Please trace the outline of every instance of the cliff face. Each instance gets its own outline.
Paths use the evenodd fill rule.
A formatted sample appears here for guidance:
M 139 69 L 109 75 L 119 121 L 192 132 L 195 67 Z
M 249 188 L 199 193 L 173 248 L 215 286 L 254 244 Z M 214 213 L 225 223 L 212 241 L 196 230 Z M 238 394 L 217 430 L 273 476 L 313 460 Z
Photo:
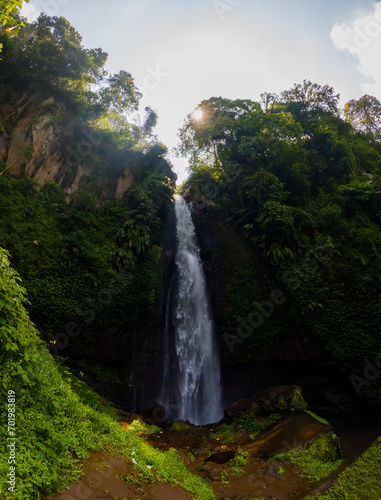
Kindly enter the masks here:
M 54 181 L 65 189 L 69 193 L 77 188 L 81 177 L 86 173 L 80 161 L 73 162 L 74 158 L 70 157 L 73 152 L 69 147 L 73 137 L 74 119 L 70 124 L 64 118 L 66 113 L 65 106 L 61 103 L 55 103 L 53 98 L 46 100 L 39 104 L 34 104 L 34 99 L 24 94 L 17 102 L 9 102 L 0 109 L 0 161 L 4 162 L 11 176 L 17 178 L 28 176 L 43 184 L 49 181 Z
M 24 95 L 7 99 L 5 104 L 0 102 L 0 161 L 14 178 L 30 177 L 42 185 L 52 180 L 62 187 L 68 195 L 74 192 L 79 188 L 81 180 L 94 174 L 92 164 L 99 162 L 104 165 L 104 173 L 98 176 L 98 184 L 96 196 L 98 199 L 111 198 L 121 199 L 134 182 L 134 176 L 131 170 L 138 162 L 145 160 L 144 154 L 136 151 L 117 151 L 109 149 L 101 132 L 84 125 L 80 119 L 66 109 L 63 103 L 50 98 L 41 102 L 37 96 Z M 173 181 L 177 178 L 164 158 L 156 157 L 153 161 L 153 168 L 159 173 L 163 173 Z
M 197 200 L 200 202 L 193 205 L 193 218 L 200 247 L 207 284 L 214 315 L 216 334 L 219 341 L 223 365 L 254 361 L 296 361 L 325 359 L 326 355 L 320 342 L 307 331 L 296 327 L 290 320 L 288 298 L 284 285 L 279 283 L 272 268 L 264 262 L 260 255 L 243 240 L 227 222 L 222 219 L 208 202 Z M 251 305 L 249 311 L 244 311 L 245 292 L 244 285 L 237 276 L 237 270 L 244 273 L 248 270 L 252 270 L 254 278 L 249 285 L 257 288 L 259 294 L 256 299 L 256 306 Z M 261 312 L 261 304 L 265 306 L 262 312 L 264 316 L 263 324 L 256 328 L 256 324 L 252 325 L 252 329 L 246 330 L 245 325 L 250 323 L 249 319 L 252 313 L 257 321 Z M 269 303 L 272 297 L 283 297 L 270 310 Z M 237 300 L 237 290 L 242 286 L 238 294 L 242 299 L 241 304 Z M 269 335 L 269 342 L 262 342 L 262 337 Z M 262 328 L 261 337 L 258 333 L 259 328 Z M 188 196 L 186 201 L 190 202 L 192 198 Z M 236 288 L 232 294 L 232 286 Z

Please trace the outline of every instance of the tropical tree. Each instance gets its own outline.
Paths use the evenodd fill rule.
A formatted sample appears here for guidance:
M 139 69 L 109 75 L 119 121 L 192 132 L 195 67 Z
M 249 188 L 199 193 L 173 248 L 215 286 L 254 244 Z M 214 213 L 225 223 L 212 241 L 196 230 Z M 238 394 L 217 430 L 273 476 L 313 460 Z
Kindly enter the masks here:
M 381 122 L 381 103 L 377 98 L 366 94 L 357 100 L 353 99 L 346 103 L 344 111 L 345 117 L 353 126 L 355 128 L 361 131 L 372 134 L 376 137 L 380 138 Z
M 15 11 L 21 8 L 22 4 L 22 0 L 0 0 L 0 23 L 7 33 L 11 33 L 15 34 L 20 26 L 24 26 L 24 23 L 19 21 L 15 19 Z M 3 45 L 0 42 L 0 51 L 1 53 Z M 29 0 L 25 0 L 25 2 L 29 2 Z

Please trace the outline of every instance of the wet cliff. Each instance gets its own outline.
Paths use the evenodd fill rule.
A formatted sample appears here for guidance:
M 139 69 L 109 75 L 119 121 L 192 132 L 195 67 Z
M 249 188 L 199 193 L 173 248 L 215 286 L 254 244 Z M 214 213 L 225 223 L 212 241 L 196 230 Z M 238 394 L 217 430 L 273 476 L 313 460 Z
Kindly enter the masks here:
M 277 280 L 274 270 L 263 259 L 218 213 L 210 202 L 202 201 L 193 205 L 192 213 L 201 250 L 210 298 L 213 305 L 216 333 L 220 343 L 223 364 L 233 364 L 251 361 L 292 361 L 326 358 L 322 344 L 309 333 L 294 325 L 290 319 L 288 298 L 284 285 Z

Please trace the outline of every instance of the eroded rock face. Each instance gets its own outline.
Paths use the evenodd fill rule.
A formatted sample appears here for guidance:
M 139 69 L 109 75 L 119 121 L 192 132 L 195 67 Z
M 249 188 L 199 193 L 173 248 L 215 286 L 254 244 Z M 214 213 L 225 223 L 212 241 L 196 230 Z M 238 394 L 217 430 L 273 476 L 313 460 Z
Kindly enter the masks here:
M 249 453 L 253 456 L 264 458 L 268 458 L 295 449 L 303 450 L 313 442 L 324 432 L 329 432 L 330 426 L 322 423 L 318 421 L 308 413 L 301 411 L 293 411 L 275 424 L 275 425 L 258 437 L 251 445 L 246 448 Z M 332 443 L 332 448 L 336 451 L 338 440 Z M 335 455 L 340 456 L 340 453 L 335 451 Z
M 30 177 L 42 185 L 50 181 L 57 183 L 69 194 L 75 192 L 79 187 L 81 180 L 87 176 L 95 175 L 91 169 L 93 153 L 96 159 L 99 148 L 105 137 L 96 129 L 84 124 L 81 119 L 65 108 L 64 104 L 51 98 L 41 102 L 38 97 L 25 94 L 0 105 L 0 162 L 4 163 L 11 176 L 15 178 Z M 104 149 L 101 160 L 106 166 L 107 173 L 101 174 L 96 196 L 99 200 L 115 198 L 119 201 L 134 183 L 133 167 L 146 160 L 150 163 L 153 171 L 164 174 L 174 183 L 177 177 L 164 158 L 154 156 L 155 152 L 145 155 L 139 151 L 125 150 L 120 151 Z
M 49 181 L 54 181 L 65 189 L 69 189 L 74 185 L 79 183 L 79 179 L 85 173 L 79 162 L 75 165 L 70 163 L 68 153 L 70 153 L 69 146 L 72 139 L 74 121 L 68 122 L 64 119 L 66 112 L 65 106 L 61 103 L 57 103 L 51 98 L 35 106 L 31 105 L 28 112 L 23 106 L 24 102 L 19 102 L 20 106 L 13 108 L 9 105 L 2 111 L 0 121 L 0 160 L 4 161 L 11 177 L 20 178 L 26 175 L 43 184 Z

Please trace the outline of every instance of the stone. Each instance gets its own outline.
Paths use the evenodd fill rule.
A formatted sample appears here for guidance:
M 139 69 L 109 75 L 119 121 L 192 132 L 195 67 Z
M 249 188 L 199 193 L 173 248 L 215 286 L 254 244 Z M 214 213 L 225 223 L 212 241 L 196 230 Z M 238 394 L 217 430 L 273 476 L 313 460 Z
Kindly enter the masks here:
M 165 407 L 160 405 L 156 405 L 140 413 L 140 417 L 143 422 L 148 425 L 153 425 L 161 427 L 166 427 L 167 421 Z
M 211 462 L 220 464 L 224 464 L 235 457 L 236 453 L 235 451 L 222 451 L 224 452 L 215 453 L 211 455 L 204 460 L 205 464 L 207 462 Z
M 276 386 L 262 392 L 256 394 L 249 398 L 239 400 L 234 403 L 225 409 L 225 415 L 233 418 L 243 413 L 252 413 L 257 416 L 267 416 L 273 413 L 277 413 L 284 414 L 295 409 L 305 410 L 309 408 L 302 396 L 300 387 L 295 385 L 291 385 L 289 386 Z
M 325 443 L 322 447 L 323 458 L 336 459 L 341 455 L 340 447 L 338 439 L 333 432 L 331 426 L 316 419 L 311 415 L 303 411 L 293 411 L 286 416 L 269 429 L 260 434 L 256 440 L 246 448 L 250 455 L 256 457 L 266 459 L 278 454 L 286 452 L 295 449 L 303 450 L 307 448 L 318 439 L 325 438 Z

